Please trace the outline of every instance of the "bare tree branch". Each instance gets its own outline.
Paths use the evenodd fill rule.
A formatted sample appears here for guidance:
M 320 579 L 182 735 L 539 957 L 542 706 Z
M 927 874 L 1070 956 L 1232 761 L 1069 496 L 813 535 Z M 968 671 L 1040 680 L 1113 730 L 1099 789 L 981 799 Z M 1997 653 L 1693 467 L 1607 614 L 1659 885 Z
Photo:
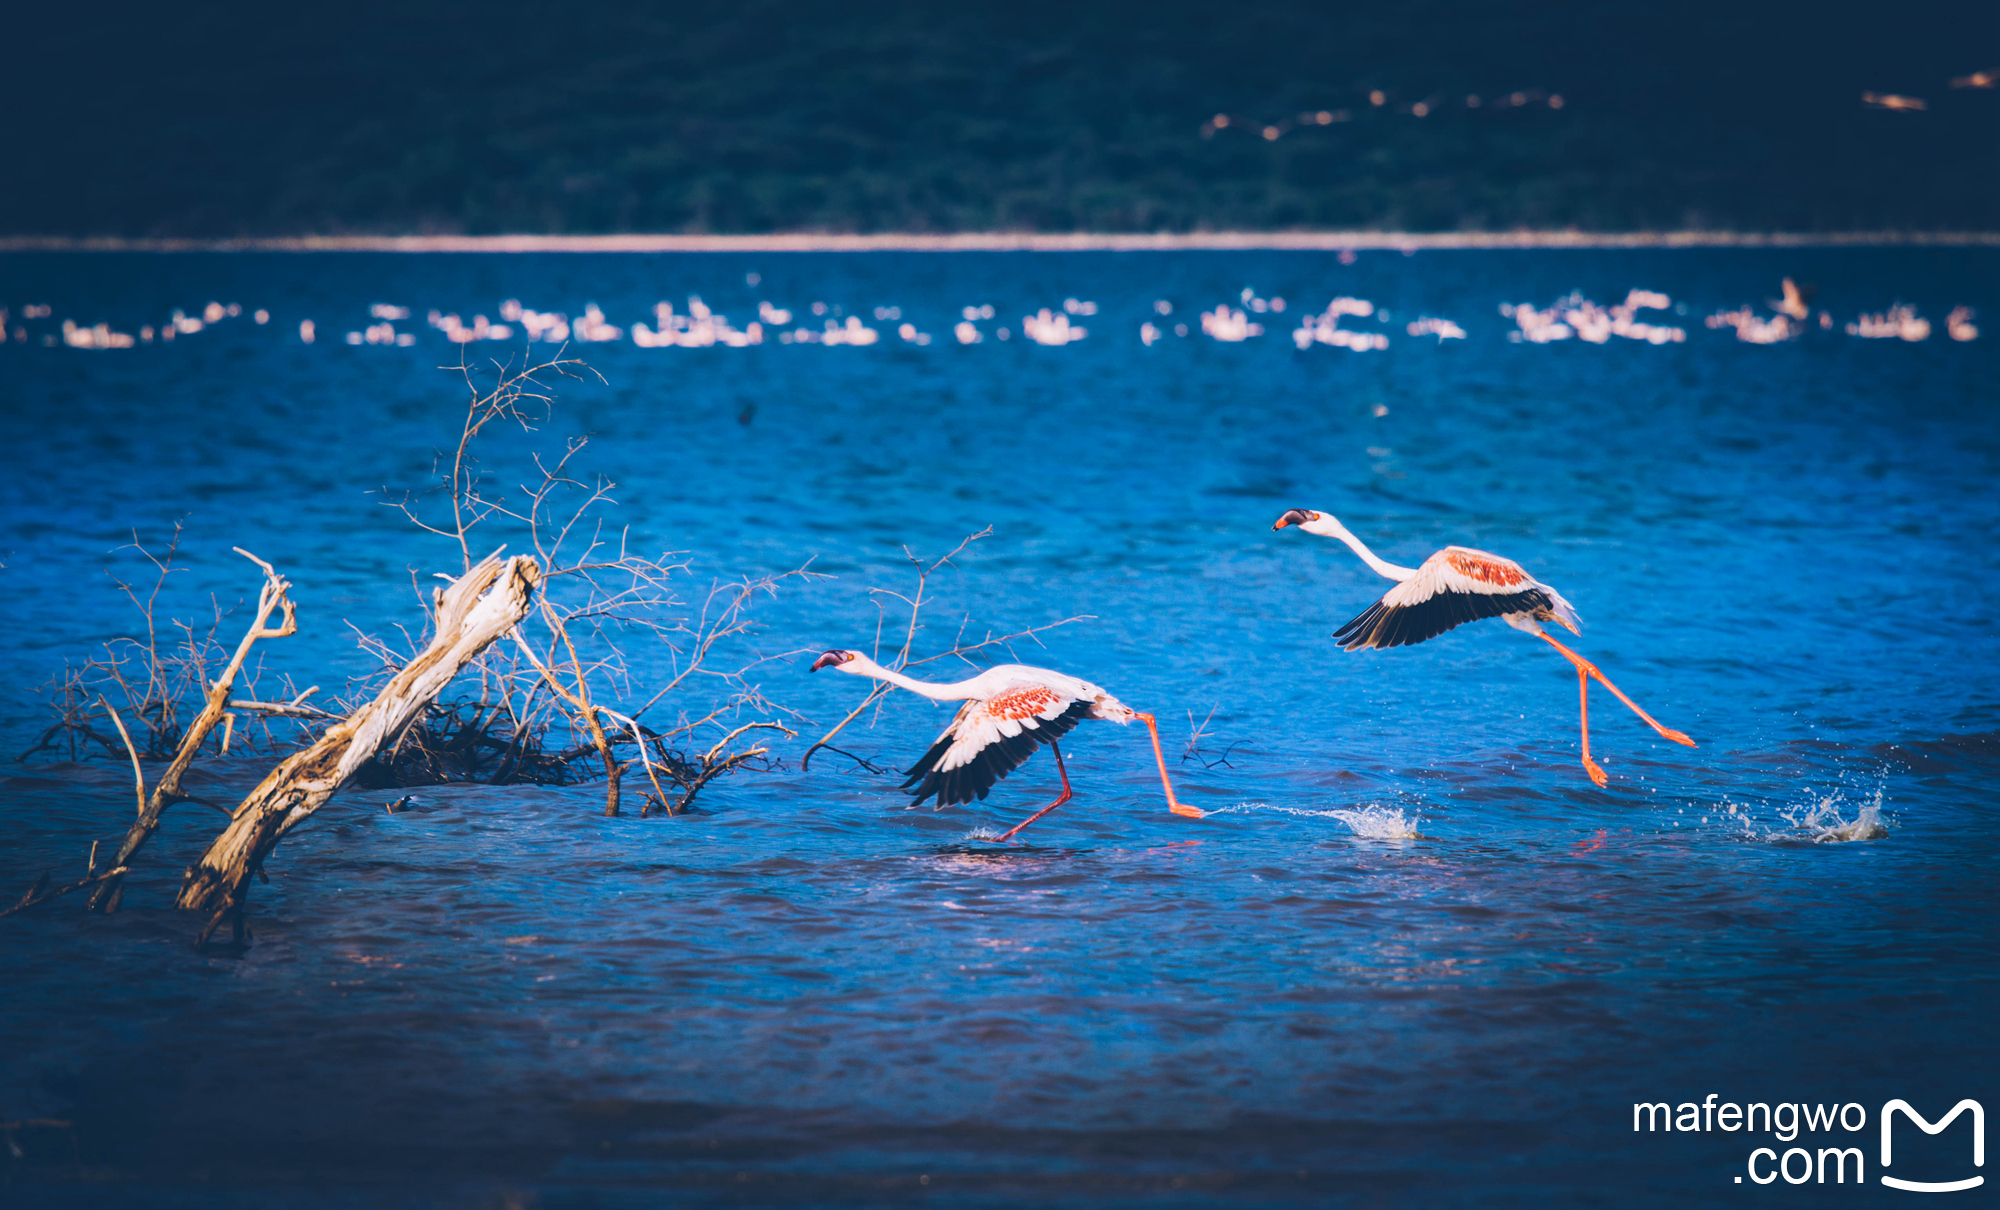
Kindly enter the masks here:
M 121 865 L 103 872 L 89 875 L 74 882 L 51 889 L 47 888 L 48 876 L 45 872 L 23 898 L 0 912 L 0 918 L 13 915 L 63 896 L 87 886 L 100 885 L 109 880 L 122 878 L 128 871 L 127 867 Z
M 157 781 L 152 795 L 145 799 L 112 864 L 126 867 L 157 829 L 164 812 L 171 803 L 185 797 L 181 782 L 210 731 L 224 716 L 234 684 L 255 643 L 262 639 L 289 637 L 297 632 L 296 607 L 289 596 L 290 586 L 269 563 L 237 547 L 235 552 L 257 564 L 264 574 L 257 613 L 230 660 L 215 680 L 208 684 L 204 707 L 187 731 L 167 769 Z M 122 880 L 113 878 L 102 881 L 87 903 L 86 911 L 113 912 L 122 896 Z M 274 628 L 268 624 L 273 610 L 281 612 L 282 622 Z
M 144 783 L 144 778 L 138 754 L 124 725 L 121 717 L 105 698 L 100 695 L 99 702 L 109 714 L 130 757 L 135 779 L 135 791 L 138 814 L 143 816 L 147 802 Z

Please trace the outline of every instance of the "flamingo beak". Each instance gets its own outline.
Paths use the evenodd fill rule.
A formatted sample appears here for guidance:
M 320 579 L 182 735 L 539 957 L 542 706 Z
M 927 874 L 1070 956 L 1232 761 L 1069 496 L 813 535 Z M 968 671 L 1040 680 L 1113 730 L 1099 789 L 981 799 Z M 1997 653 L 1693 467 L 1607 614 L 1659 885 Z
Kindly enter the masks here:
M 847 662 L 850 657 L 847 652 L 836 650 L 826 652 L 819 656 L 809 668 L 809 672 L 816 672 L 824 667 L 838 666 Z
M 1307 510 L 1293 508 L 1287 511 L 1275 522 L 1272 528 L 1278 530 L 1291 525 L 1302 525 L 1309 521 L 1315 519 L 1316 515 Z

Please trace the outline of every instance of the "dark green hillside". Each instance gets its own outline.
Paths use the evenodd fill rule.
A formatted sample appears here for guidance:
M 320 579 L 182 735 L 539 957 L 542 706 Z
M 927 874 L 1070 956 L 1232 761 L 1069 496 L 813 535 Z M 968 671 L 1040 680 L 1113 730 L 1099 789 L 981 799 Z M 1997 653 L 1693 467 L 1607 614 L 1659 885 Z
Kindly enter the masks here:
M 1451 0 L 1365 6 L 1245 2 L 969 6 L 766 2 L 609 8 L 500 0 L 428 4 L 37 6 L 6 18 L 8 162 L 0 189 L 0 232 L 57 234 L 241 234 L 392 231 L 675 232 L 1393 228 L 1995 228 L 2000 90 L 1950 89 L 1947 78 L 2000 65 L 2000 34 L 1992 4 L 1474 3 Z M 1925 97 L 1924 113 L 1864 109 L 1863 89 Z M 1351 117 L 1261 138 L 1260 126 L 1323 110 Z M 1204 139 L 1202 124 L 1220 111 L 1238 121 Z M 1528 104 L 1494 105 L 1519 90 Z

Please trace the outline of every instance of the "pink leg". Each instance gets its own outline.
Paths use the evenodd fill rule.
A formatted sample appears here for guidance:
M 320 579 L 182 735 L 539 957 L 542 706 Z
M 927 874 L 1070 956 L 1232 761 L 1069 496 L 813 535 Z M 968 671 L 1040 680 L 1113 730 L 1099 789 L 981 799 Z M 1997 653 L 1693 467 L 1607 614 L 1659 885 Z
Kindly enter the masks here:
M 1580 707 L 1582 763 L 1592 781 L 1600 788 L 1608 787 L 1608 777 L 1590 754 L 1588 736 L 1588 711 L 1587 692 L 1589 679 L 1583 668 L 1578 667 Z
M 1590 755 L 1588 735 L 1588 682 L 1594 677 L 1665 738 L 1690 747 L 1696 746 L 1688 736 L 1681 732 L 1663 727 L 1607 679 L 1596 666 L 1544 632 L 1540 636 L 1572 663 L 1579 675 L 1582 762 L 1592 781 L 1601 788 L 1607 786 L 1608 780 L 1602 769 Z
M 1148 727 L 1167 800 L 1172 813 L 1189 818 L 1203 818 L 1204 812 L 1199 809 L 1179 802 L 1175 796 L 1166 767 L 1154 715 L 1139 712 L 1136 717 L 1144 721 Z
M 1665 739 L 1690 747 L 1696 747 L 1695 742 L 1683 732 L 1662 726 L 1605 677 L 1595 665 L 1546 634 L 1540 635 L 1574 664 L 1582 674 L 1594 677 Z
M 1073 795 L 1067 778 L 1066 769 L 1056 742 L 1051 740 L 1049 744 L 1054 754 L 1062 781 L 1062 791 L 1059 797 L 1053 802 L 997 838 L 996 841 L 1008 841 L 1025 828 L 1068 801 Z

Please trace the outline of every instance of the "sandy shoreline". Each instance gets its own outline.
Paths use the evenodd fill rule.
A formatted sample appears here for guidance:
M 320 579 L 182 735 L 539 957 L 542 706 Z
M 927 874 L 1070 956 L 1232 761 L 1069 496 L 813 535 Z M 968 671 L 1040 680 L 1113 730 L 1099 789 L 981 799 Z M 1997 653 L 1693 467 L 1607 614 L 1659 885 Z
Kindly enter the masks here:
M 0 236 L 0 253 L 47 252 L 237 252 L 566 253 L 1076 251 L 1285 250 L 1310 251 L 1373 250 L 1905 247 L 2000 246 L 2000 232 L 1931 232 L 1737 233 L 1700 231 L 1609 233 L 1538 231 L 1487 233 L 1334 232 L 1223 232 L 1176 234 L 1036 233 L 688 235 L 506 235 L 310 236 L 220 239 Z

